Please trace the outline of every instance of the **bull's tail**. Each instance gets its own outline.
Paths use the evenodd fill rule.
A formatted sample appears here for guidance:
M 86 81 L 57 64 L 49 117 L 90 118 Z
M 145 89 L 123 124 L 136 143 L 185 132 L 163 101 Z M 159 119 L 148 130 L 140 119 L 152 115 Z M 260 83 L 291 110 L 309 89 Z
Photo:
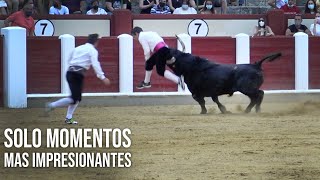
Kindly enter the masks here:
M 183 50 L 181 51 L 185 53 L 185 48 L 186 50 L 185 45 L 181 38 L 177 35 L 175 35 L 179 42 L 182 46 L 182 48 Z
M 276 52 L 278 53 L 273 53 L 266 56 L 262 59 L 254 64 L 258 65 L 257 66 L 261 67 L 262 63 L 266 61 L 271 62 L 273 61 L 282 55 L 282 53 L 280 52 Z

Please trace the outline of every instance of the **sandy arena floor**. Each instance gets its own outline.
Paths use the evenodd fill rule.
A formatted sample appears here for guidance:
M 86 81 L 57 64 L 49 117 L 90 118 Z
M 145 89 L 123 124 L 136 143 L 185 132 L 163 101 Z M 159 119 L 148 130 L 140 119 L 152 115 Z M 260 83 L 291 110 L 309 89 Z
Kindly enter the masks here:
M 226 104 L 227 108 L 234 113 L 225 115 L 219 113 L 215 105 L 211 101 L 207 107 L 209 111 L 208 115 L 199 115 L 200 107 L 195 105 L 185 106 L 142 106 L 120 107 L 80 107 L 75 115 L 80 124 L 76 126 L 68 126 L 64 124 L 65 109 L 57 109 L 48 117 L 42 117 L 42 109 L 36 108 L 12 110 L 8 109 L 0 109 L 0 120 L 1 141 L 4 142 L 4 129 L 8 127 L 13 128 L 17 127 L 24 128 L 62 128 L 66 127 L 79 128 L 130 128 L 133 134 L 131 135 L 132 145 L 129 150 L 132 154 L 132 166 L 128 168 L 3 168 L 3 153 L 7 151 L 2 142 L 0 148 L 1 158 L 1 179 L 105 179 L 238 179 L 320 179 L 320 173 L 320 103 L 290 104 L 262 104 L 262 114 L 244 114 L 240 112 L 245 106 Z M 55 151 L 60 152 L 75 152 L 75 150 L 61 149 Z M 29 149 L 15 150 L 15 152 L 24 151 L 33 152 Z M 43 148 L 35 151 L 49 151 Z M 103 148 L 95 151 L 104 152 Z

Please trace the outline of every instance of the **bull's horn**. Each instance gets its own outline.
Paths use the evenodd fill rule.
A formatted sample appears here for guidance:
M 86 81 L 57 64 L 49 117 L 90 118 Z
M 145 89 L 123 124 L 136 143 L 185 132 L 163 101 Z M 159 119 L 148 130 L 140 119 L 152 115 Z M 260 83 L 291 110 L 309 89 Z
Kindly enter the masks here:
M 173 57 L 171 59 L 166 61 L 166 64 L 170 65 L 174 63 L 175 63 L 176 59 L 177 58 Z
M 185 52 L 185 48 L 186 50 L 185 45 L 184 43 L 179 36 L 175 34 L 175 35 L 179 42 L 182 46 L 183 49 L 182 52 Z

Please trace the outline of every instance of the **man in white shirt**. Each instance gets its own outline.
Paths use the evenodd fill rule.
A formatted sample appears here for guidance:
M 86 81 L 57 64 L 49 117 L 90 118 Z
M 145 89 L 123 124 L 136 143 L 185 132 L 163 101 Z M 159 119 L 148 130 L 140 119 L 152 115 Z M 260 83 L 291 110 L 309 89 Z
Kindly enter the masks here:
M 166 65 L 166 61 L 169 59 L 165 59 L 166 55 L 170 53 L 170 50 L 164 41 L 162 37 L 161 37 L 155 32 L 150 31 L 148 32 L 143 32 L 142 28 L 140 27 L 134 27 L 131 32 L 132 35 L 139 40 L 140 44 L 141 44 L 144 51 L 145 60 L 146 60 L 145 64 L 145 68 L 146 72 L 144 81 L 141 82 L 137 87 L 137 89 L 150 88 L 151 86 L 150 80 L 152 72 L 153 66 L 156 65 L 156 68 L 157 72 L 160 76 L 164 76 L 165 78 L 170 80 L 181 86 L 181 87 L 184 91 L 185 87 L 183 80 L 174 74 L 170 71 L 165 69 Z
M 69 10 L 68 7 L 67 7 L 63 5 L 62 4 L 61 0 L 54 0 L 53 6 L 50 7 L 49 12 L 50 15 L 65 15 L 69 14 Z
M 98 34 L 92 34 L 88 36 L 87 43 L 79 46 L 74 49 L 70 58 L 69 63 L 69 68 L 66 75 L 67 79 L 71 92 L 71 96 L 69 97 L 63 98 L 54 102 L 48 103 L 46 105 L 46 110 L 45 108 L 46 113 L 50 112 L 55 108 L 68 106 L 68 109 L 65 121 L 65 123 L 70 124 L 77 124 L 77 121 L 73 121 L 73 114 L 79 103 L 81 101 L 83 85 L 84 77 L 85 72 L 92 66 L 98 78 L 106 85 L 110 85 L 110 79 L 106 78 L 98 60 L 98 52 L 96 49 L 98 45 L 98 38 L 99 38 Z
M 88 10 L 86 14 L 89 15 L 106 15 L 107 13 L 105 10 L 99 7 L 99 1 L 97 0 L 93 0 L 91 3 L 91 7 L 93 7 L 89 10 Z

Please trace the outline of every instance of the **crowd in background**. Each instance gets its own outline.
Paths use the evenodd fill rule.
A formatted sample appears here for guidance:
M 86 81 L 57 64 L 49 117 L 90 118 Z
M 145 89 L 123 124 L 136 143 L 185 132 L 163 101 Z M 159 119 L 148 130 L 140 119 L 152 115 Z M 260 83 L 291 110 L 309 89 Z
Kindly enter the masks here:
M 9 15 L 4 22 L 4 26 L 19 26 L 27 29 L 27 34 L 32 36 L 34 29 L 34 20 L 31 16 L 35 14 L 46 15 L 48 14 L 53 15 L 82 14 L 91 15 L 102 15 L 111 14 L 116 9 L 127 9 L 131 10 L 133 7 L 132 0 L 64 0 L 0 0 L 0 11 L 2 15 Z M 219 8 L 221 14 L 226 14 L 228 6 L 241 6 L 246 0 L 139 0 L 138 6 L 140 10 L 139 13 L 144 14 L 217 14 L 216 8 Z M 282 10 L 286 13 L 291 13 L 296 14 L 295 19 L 295 24 L 289 26 L 285 35 L 290 36 L 297 32 L 304 32 L 310 35 L 320 36 L 320 29 L 319 0 L 305 0 L 304 12 L 300 12 L 300 8 L 296 7 L 296 0 L 269 0 L 268 3 L 272 8 L 277 8 Z M 254 36 L 274 36 L 272 30 L 268 25 L 263 18 L 260 18 L 254 30 Z M 310 30 L 302 24 L 302 18 L 301 13 L 310 14 L 314 14 L 315 16 L 314 23 L 310 26 Z
M 245 5 L 247 0 L 0 0 L 0 15 L 9 15 L 22 9 L 25 4 L 29 3 L 34 5 L 34 9 L 33 14 L 38 14 L 43 15 L 50 14 L 54 15 L 77 14 L 86 14 L 90 15 L 95 14 L 112 14 L 113 10 L 118 9 L 127 9 L 132 10 L 133 13 L 150 14 L 223 14 L 227 14 L 228 8 L 235 6 L 241 6 Z M 316 14 L 320 9 L 320 0 L 298 0 L 300 4 L 305 4 L 301 7 L 296 5 L 296 0 L 265 0 L 268 7 L 281 9 L 287 13 L 307 13 Z M 302 8 L 304 12 L 300 12 Z

